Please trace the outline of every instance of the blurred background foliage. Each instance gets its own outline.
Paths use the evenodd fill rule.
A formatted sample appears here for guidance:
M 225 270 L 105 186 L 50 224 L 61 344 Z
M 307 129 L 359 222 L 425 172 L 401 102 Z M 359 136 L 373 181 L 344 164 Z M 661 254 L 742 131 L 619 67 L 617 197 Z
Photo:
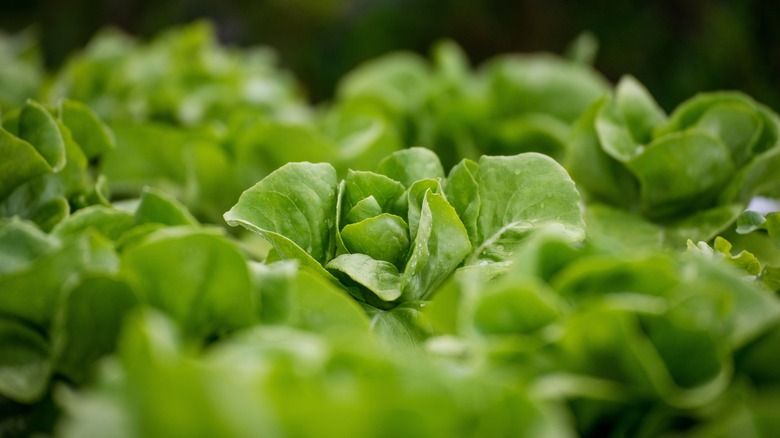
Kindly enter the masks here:
M 500 53 L 539 51 L 564 52 L 568 44 L 581 32 L 590 31 L 601 44 L 595 66 L 613 81 L 630 72 L 648 87 L 667 111 L 696 92 L 718 89 L 739 89 L 776 109 L 780 108 L 780 2 L 760 0 L 731 1 L 693 0 L 626 1 L 524 0 L 517 1 L 433 0 L 219 0 L 0 0 L 0 28 L 11 34 L 33 26 L 42 42 L 43 57 L 48 68 L 57 68 L 69 54 L 85 45 L 98 29 L 112 24 L 134 35 L 149 37 L 171 26 L 206 17 L 213 20 L 222 43 L 240 45 L 262 44 L 277 48 L 283 65 L 299 77 L 314 102 L 329 98 L 339 77 L 362 61 L 396 49 L 409 49 L 426 54 L 435 40 L 446 36 L 460 43 L 475 64 Z

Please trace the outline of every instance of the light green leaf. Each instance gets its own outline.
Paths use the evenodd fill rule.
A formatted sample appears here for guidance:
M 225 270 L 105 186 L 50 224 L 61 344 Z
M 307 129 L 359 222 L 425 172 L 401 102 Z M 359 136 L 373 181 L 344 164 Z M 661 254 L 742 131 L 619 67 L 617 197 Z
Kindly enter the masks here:
M 732 244 L 722 237 L 719 236 L 714 239 L 714 249 L 723 255 L 726 262 L 746 272 L 751 275 L 757 276 L 761 271 L 761 265 L 757 258 L 750 252 L 743 250 L 735 255 L 731 255 Z
M 607 98 L 601 107 L 595 119 L 595 127 L 601 147 L 611 157 L 621 162 L 625 162 L 630 160 L 642 152 L 643 148 L 634 138 L 627 122 L 618 102 L 613 98 Z
M 250 325 L 255 321 L 251 295 L 251 282 L 245 259 L 229 241 L 214 232 L 195 230 L 187 227 L 166 228 L 150 235 L 144 243 L 127 249 L 121 256 L 121 269 L 124 276 L 140 295 L 141 301 L 148 303 L 166 312 L 173 317 L 187 334 L 197 337 L 202 337 Z
M 347 224 L 353 224 L 382 214 L 382 208 L 372 194 L 366 198 L 364 198 L 357 202 L 347 213 L 345 218 L 344 218 Z
M 499 280 L 491 285 L 486 285 L 484 291 L 476 299 L 474 310 L 474 326 L 482 333 L 490 335 L 505 335 L 529 333 L 539 329 L 549 324 L 558 318 L 560 314 L 557 303 L 553 299 L 554 293 L 543 284 L 539 282 L 527 280 L 523 282 Z
M 440 181 L 431 179 L 423 179 L 412 184 L 406 192 L 405 203 L 405 208 L 396 208 L 396 210 L 405 210 L 407 221 L 409 228 L 409 235 L 412 239 L 417 235 L 423 203 L 426 193 L 429 191 L 433 193 L 441 194 L 442 190 Z
M 58 172 L 65 166 L 66 160 L 65 145 L 56 121 L 52 115 L 42 106 L 34 101 L 30 100 L 23 107 L 19 117 L 19 137 L 25 140 L 36 148 L 36 149 L 46 160 L 54 172 Z
M 350 252 L 366 254 L 374 259 L 386 261 L 398 267 L 403 267 L 410 244 L 408 227 L 402 218 L 386 213 L 367 219 L 360 222 L 347 225 L 341 230 L 341 236 L 346 247 Z
M 87 229 L 93 229 L 99 232 L 110 240 L 116 241 L 127 231 L 133 226 L 133 215 L 127 212 L 113 208 L 96 205 L 79 210 L 68 218 L 58 223 L 53 229 L 51 234 L 62 239 L 71 238 L 79 235 Z
M 566 151 L 566 140 L 569 134 L 570 126 L 554 116 L 542 113 L 531 113 L 509 116 L 485 126 L 486 131 L 484 134 L 487 138 L 480 143 L 481 155 L 513 155 L 525 152 L 538 152 L 559 159 L 563 158 Z
M 780 266 L 772 266 L 766 265 L 762 270 L 759 276 L 762 282 L 768 289 L 776 292 L 780 292 Z
M 700 207 L 705 207 L 712 203 L 718 191 L 731 176 L 734 169 L 728 149 L 723 143 L 706 133 L 696 130 L 672 134 L 660 138 L 647 146 L 644 152 L 632 158 L 626 164 L 637 177 L 641 185 L 641 199 L 643 214 L 651 218 L 667 217 Z
M 403 144 L 399 128 L 392 121 L 381 114 L 373 114 L 368 111 L 362 111 L 358 106 L 341 105 L 329 113 L 328 123 L 325 127 L 326 133 L 337 145 L 337 155 L 328 159 L 351 169 L 372 169 L 378 161 L 394 152 L 403 148 Z
M 111 132 L 95 113 L 86 105 L 80 102 L 64 99 L 58 104 L 60 120 L 70 129 L 74 139 L 79 145 L 87 158 L 92 159 L 115 147 L 115 143 Z
M 67 292 L 59 314 L 52 329 L 55 369 L 77 383 L 85 383 L 94 370 L 95 363 L 99 358 L 114 352 L 119 330 L 128 311 L 137 305 L 138 301 L 135 295 L 128 285 L 112 276 L 100 275 L 91 275 L 83 278 Z
M 56 251 L 49 251 L 38 257 L 24 269 L 8 273 L 0 277 L 0 313 L 10 315 L 35 325 L 42 329 L 48 329 L 49 324 L 59 305 L 63 285 L 72 277 L 85 272 L 114 272 L 118 264 L 110 243 L 88 231 Z
M 370 319 L 371 329 L 381 343 L 391 351 L 419 349 L 427 339 L 433 335 L 433 329 L 422 310 L 427 303 L 423 302 L 405 302 L 389 310 L 383 310 L 371 307 L 365 307 Z
M 479 186 L 476 179 L 479 171 L 479 166 L 476 162 L 465 159 L 452 168 L 444 184 L 444 191 L 449 202 L 453 207 L 467 230 L 469 235 L 470 241 L 476 242 L 478 238 L 477 220 L 478 220 L 481 203 L 479 192 Z
M 733 102 L 714 105 L 705 112 L 695 125 L 696 128 L 708 132 L 728 146 L 735 164 L 738 168 L 750 159 L 750 153 L 758 141 L 763 129 L 763 121 L 759 113 L 750 104 Z
M 750 163 L 745 166 L 732 178 L 730 183 L 720 196 L 720 202 L 735 202 L 748 203 L 754 196 L 764 196 L 772 198 L 780 198 L 780 172 L 776 172 L 780 165 L 780 147 L 775 147 L 755 157 Z
M 384 175 L 371 172 L 350 170 L 345 179 L 345 207 L 344 211 L 349 212 L 357 203 L 366 198 L 373 196 L 383 211 L 387 211 L 398 198 L 403 195 L 405 188 L 401 183 Z
M 358 304 L 341 290 L 329 282 L 323 280 L 321 276 L 316 276 L 306 271 L 299 271 L 296 282 L 297 290 L 292 318 L 292 325 L 312 331 L 330 336 L 362 337 L 367 335 L 369 328 L 368 320 Z
M 338 182 L 334 168 L 328 164 L 290 163 L 272 173 L 242 194 L 237 204 L 223 216 L 230 226 L 241 225 L 250 230 L 259 233 L 276 245 L 279 240 L 273 234 L 287 237 L 322 265 L 331 258 L 335 249 L 335 220 Z
M 293 260 L 297 261 L 302 269 L 308 269 L 317 273 L 332 282 L 337 283 L 337 281 L 321 264 L 294 242 L 290 239 L 280 234 L 273 232 L 267 231 L 262 233 L 263 238 L 267 240 L 271 245 L 272 249 L 265 261 L 272 262 L 283 260 Z
M 608 91 L 610 85 L 600 74 L 588 66 L 562 59 L 556 56 L 544 54 L 520 55 L 512 54 L 498 58 L 482 66 L 487 76 L 490 97 L 495 112 L 501 116 L 529 112 L 550 114 L 569 124 L 577 119 L 589 105 Z
M 30 222 L 16 218 L 11 220 L 0 220 L 0 278 L 7 273 L 24 269 L 45 253 L 59 246 L 58 240 L 40 230 Z
M 603 200 L 615 205 L 626 207 L 631 205 L 638 196 L 638 183 L 633 175 L 619 162 L 609 155 L 603 150 L 595 128 L 596 117 L 605 104 L 606 98 L 602 98 L 589 107 L 582 115 L 573 127 L 569 138 L 565 164 L 566 168 L 578 185 L 597 200 Z
M 385 175 L 399 182 L 408 188 L 417 181 L 424 179 L 431 179 L 444 178 L 444 171 L 437 155 L 431 150 L 419 147 L 414 147 L 396 152 L 385 158 L 379 164 L 378 169 L 378 173 Z
M 757 103 L 748 96 L 737 92 L 716 92 L 712 93 L 702 93 L 688 100 L 675 109 L 666 125 L 660 127 L 656 132 L 656 137 L 677 131 L 693 128 L 707 131 L 728 146 L 737 167 L 742 166 L 755 154 L 760 153 L 775 145 L 778 134 L 778 120 L 776 115 L 766 107 Z
M 747 210 L 742 212 L 737 219 L 736 226 L 736 232 L 739 234 L 747 234 L 756 230 L 766 222 L 766 218 L 760 213 L 753 211 Z
M 725 204 L 708 209 L 697 211 L 676 221 L 672 221 L 666 224 L 665 240 L 667 244 L 681 246 L 688 239 L 696 241 L 709 241 L 718 234 L 726 230 L 738 217 L 740 213 L 745 207 L 741 204 Z
M 640 294 L 652 296 L 668 296 L 670 292 L 679 282 L 677 268 L 674 262 L 670 257 L 660 254 L 652 254 L 646 255 L 636 254 L 629 257 L 599 256 L 584 257 L 571 262 L 554 275 L 550 282 L 553 288 L 561 295 L 574 300 L 586 300 L 614 294 Z
M 648 248 L 661 248 L 664 235 L 663 228 L 652 223 L 635 214 L 600 204 L 589 204 L 584 212 L 584 216 L 588 238 L 600 246 L 619 248 L 633 248 L 637 249 Z M 696 221 L 693 225 L 700 225 Z
M 139 204 L 134 214 L 134 224 L 154 223 L 158 223 L 170 226 L 187 225 L 198 225 L 198 222 L 187 209 L 184 205 L 177 201 L 174 197 L 169 195 L 161 190 L 146 186 L 142 191 Z
M 74 141 L 67 127 L 57 120 L 56 122 L 64 144 L 66 157 L 65 166 L 58 172 L 48 172 L 30 180 L 16 188 L 0 207 L 4 214 L 10 216 L 17 215 L 34 221 L 45 231 L 50 231 L 53 226 L 70 213 L 70 201 L 77 205 L 76 201 L 90 189 L 90 178 L 87 172 L 87 159 Z
M 100 163 L 100 170 L 108 178 L 111 192 L 119 196 L 138 195 L 143 187 L 149 185 L 165 189 L 182 187 L 186 180 L 187 170 L 183 159 L 188 144 L 200 140 L 196 134 L 184 129 L 178 129 L 157 123 L 146 123 L 116 122 L 111 125 L 116 138 L 116 148 L 105 152 Z
M 57 196 L 36 206 L 32 212 L 27 212 L 30 220 L 40 227 L 43 231 L 51 232 L 57 224 L 68 218 L 71 210 L 67 199 L 62 196 Z
M 714 326 L 724 326 L 728 329 L 727 340 L 731 348 L 740 348 L 771 327 L 780 322 L 780 302 L 774 296 L 746 281 L 729 269 L 725 269 L 721 264 L 695 257 L 687 267 L 686 274 L 694 279 L 686 286 L 688 290 L 698 291 L 698 301 L 692 303 L 701 314 L 696 318 L 700 320 L 705 317 L 704 309 L 710 309 L 709 322 Z
M 267 264 L 249 261 L 249 269 L 253 281 L 255 313 L 263 324 L 286 324 L 290 319 L 294 304 L 294 291 L 298 270 L 298 263 L 294 260 Z
M 368 289 L 383 301 L 391 302 L 399 298 L 401 294 L 401 275 L 395 265 L 387 261 L 375 259 L 365 254 L 356 253 L 340 255 L 329 262 L 326 267 L 338 277 L 345 275 L 348 279 Z M 342 283 L 349 285 L 350 281 L 346 281 Z
M 460 221 L 454 209 L 447 202 L 442 195 L 428 191 L 424 196 L 417 233 L 413 237 L 411 254 L 404 270 L 401 285 L 402 295 L 405 301 L 427 300 L 435 290 L 462 262 L 472 249 L 466 229 Z
M 266 121 L 255 124 L 243 132 L 236 141 L 235 152 L 237 176 L 242 187 L 253 184 L 261 178 L 287 163 L 305 161 L 316 162 L 331 162 L 337 155 L 337 147 L 324 134 L 310 125 Z
M 0 163 L 0 199 L 4 198 L 20 185 L 36 177 L 52 171 L 51 167 L 47 162 L 32 145 L 14 136 L 4 129 L 0 128 L 0 155 L 3 159 Z
M 478 182 L 481 205 L 478 221 L 479 238 L 469 263 L 473 263 L 479 258 L 502 261 L 510 258 L 514 247 L 534 228 L 549 225 L 560 227 L 562 232 L 569 235 L 571 241 L 584 238 L 584 224 L 579 204 L 579 194 L 565 170 L 551 158 L 535 153 L 528 153 L 510 157 L 481 157 L 479 164 Z
M 651 141 L 653 132 L 656 127 L 665 122 L 667 118 L 665 112 L 660 107 L 646 88 L 633 76 L 627 75 L 622 77 L 616 87 L 615 94 L 615 101 L 624 119 L 634 141 L 640 144 L 646 144 Z
M 417 54 L 406 52 L 396 52 L 362 64 L 343 77 L 337 88 L 337 95 L 346 99 L 353 99 L 361 97 L 378 99 L 397 111 L 410 112 L 420 107 L 425 96 L 428 85 L 428 68 L 424 60 Z
M 586 31 L 578 34 L 569 44 L 565 52 L 565 57 L 570 60 L 579 64 L 588 65 L 593 65 L 597 56 L 599 45 L 598 39 L 590 32 Z

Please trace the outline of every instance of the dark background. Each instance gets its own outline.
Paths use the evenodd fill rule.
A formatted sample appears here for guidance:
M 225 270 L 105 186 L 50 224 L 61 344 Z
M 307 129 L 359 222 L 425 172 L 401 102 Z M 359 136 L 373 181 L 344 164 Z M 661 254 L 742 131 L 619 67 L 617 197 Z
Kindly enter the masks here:
M 667 111 L 696 92 L 717 89 L 739 89 L 780 110 L 780 0 L 717 1 L 695 0 L 628 1 L 522 0 L 518 1 L 430 0 L 196 0 L 192 1 L 162 0 L 0 0 L 0 27 L 11 33 L 36 24 L 48 68 L 56 68 L 71 52 L 83 46 L 98 28 L 111 23 L 133 34 L 149 38 L 167 27 L 205 17 L 213 19 L 223 43 L 240 45 L 259 44 L 277 47 L 284 67 L 294 71 L 314 101 L 329 98 L 339 77 L 359 62 L 394 49 L 411 49 L 425 54 L 436 39 L 447 36 L 460 42 L 475 64 L 497 54 L 513 51 L 541 51 L 563 52 L 570 41 L 582 31 L 591 31 L 601 43 L 595 66 L 612 81 L 629 72 L 644 82 Z

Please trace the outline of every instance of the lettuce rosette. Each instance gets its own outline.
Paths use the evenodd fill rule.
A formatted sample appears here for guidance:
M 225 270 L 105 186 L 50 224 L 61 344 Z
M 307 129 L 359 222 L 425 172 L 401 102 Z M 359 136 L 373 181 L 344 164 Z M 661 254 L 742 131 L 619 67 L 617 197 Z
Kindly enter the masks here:
M 566 167 L 591 202 L 601 202 L 634 212 L 666 229 L 669 241 L 709 240 L 734 222 L 754 196 L 780 197 L 780 149 L 778 145 L 779 117 L 767 107 L 738 92 L 701 93 L 681 104 L 668 116 L 658 105 L 646 89 L 633 77 L 623 77 L 613 93 L 595 102 L 579 119 L 570 139 Z
M 401 303 L 427 300 L 458 267 L 465 264 L 498 271 L 510 261 L 515 246 L 539 227 L 556 227 L 572 240 L 582 239 L 584 229 L 577 190 L 563 168 L 549 157 L 533 153 L 504 157 L 483 157 L 477 162 L 465 160 L 454 167 L 446 179 L 439 158 L 426 148 L 413 148 L 393 153 L 380 163 L 377 172 L 349 171 L 341 182 L 330 164 L 290 163 L 277 170 L 243 193 L 238 202 L 224 217 L 229 225 L 241 225 L 262 235 L 273 247 L 267 260 L 296 259 L 301 266 L 312 269 L 339 285 L 360 301 L 381 308 L 391 308 Z

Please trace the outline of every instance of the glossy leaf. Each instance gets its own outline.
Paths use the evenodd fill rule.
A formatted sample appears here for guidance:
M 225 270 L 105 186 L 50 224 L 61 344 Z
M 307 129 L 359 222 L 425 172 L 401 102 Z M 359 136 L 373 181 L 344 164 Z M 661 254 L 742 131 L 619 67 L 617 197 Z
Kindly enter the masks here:
M 497 261 L 507 260 L 511 256 L 512 248 L 534 228 L 552 224 L 559 226 L 574 240 L 581 239 L 583 235 L 584 225 L 579 205 L 579 195 L 567 173 L 558 164 L 548 157 L 533 153 L 508 157 L 484 157 L 480 159 L 478 179 L 481 206 L 478 219 L 478 245 L 475 245 L 473 259 L 482 258 Z
M 347 284 L 351 281 L 361 285 L 373 293 L 383 301 L 388 302 L 396 301 L 401 295 L 401 275 L 395 265 L 387 261 L 373 258 L 365 254 L 355 253 L 357 254 L 343 254 L 330 261 L 326 266 L 337 276 L 347 276 Z
M 326 262 L 333 254 L 335 243 L 334 237 L 337 185 L 336 173 L 332 166 L 326 164 L 290 163 L 274 172 L 241 195 L 237 204 L 225 214 L 225 220 L 232 226 L 241 225 L 264 236 L 279 235 L 287 237 L 321 264 Z M 282 256 L 287 256 L 281 250 Z

